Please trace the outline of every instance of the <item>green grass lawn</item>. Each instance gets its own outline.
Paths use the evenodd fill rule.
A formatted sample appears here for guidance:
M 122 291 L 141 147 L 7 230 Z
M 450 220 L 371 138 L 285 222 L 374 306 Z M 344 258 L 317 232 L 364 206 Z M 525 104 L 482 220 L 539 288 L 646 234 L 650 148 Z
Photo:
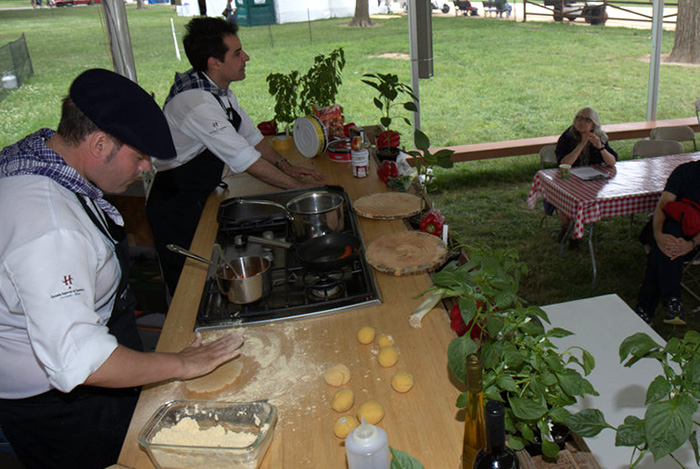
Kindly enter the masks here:
M 598 109 L 604 124 L 645 120 L 650 43 L 648 30 L 541 22 L 519 23 L 494 19 L 445 16 L 433 18 L 435 77 L 420 82 L 423 130 L 429 134 L 433 145 L 453 145 L 558 134 L 569 125 L 577 109 L 588 104 Z M 554 234 L 539 226 L 542 210 L 529 211 L 525 203 L 530 183 L 539 165 L 536 155 L 460 164 L 450 171 L 438 171 L 439 189 L 431 196 L 446 215 L 454 234 L 465 243 L 516 247 L 530 268 L 521 288 L 522 297 L 534 304 L 547 304 L 613 292 L 632 305 L 643 273 L 644 253 L 636 238 L 644 217 L 638 216 L 629 235 L 629 218 L 609 219 L 596 225 L 596 253 L 599 265 L 598 285 L 592 290 L 589 256 L 585 247 L 559 257 Z M 255 122 L 272 118 L 273 101 L 267 90 L 266 76 L 272 72 L 307 71 L 315 55 L 343 46 L 347 61 L 338 102 L 343 105 L 346 119 L 362 125 L 376 123 L 379 116 L 372 102 L 373 91 L 359 80 L 365 72 L 397 73 L 405 82 L 410 83 L 409 49 L 406 16 L 377 20 L 377 27 L 362 29 L 347 28 L 347 17 L 304 23 L 242 28 L 240 35 L 245 51 L 251 56 L 245 81 L 232 85 L 241 102 Z M 109 46 L 100 6 L 89 7 L 12 11 L 0 9 L 0 45 L 26 34 L 36 74 L 29 82 L 0 103 L 0 147 L 15 141 L 39 127 L 57 127 L 60 103 L 72 79 L 86 67 L 111 67 Z M 174 73 L 189 68 L 180 43 L 186 18 L 177 17 L 169 5 L 148 7 L 145 11 L 126 6 L 139 83 L 162 103 L 169 89 Z M 661 68 L 657 117 L 663 119 L 693 116 L 695 99 L 700 97 L 699 67 L 663 64 Z M 630 158 L 632 141 L 612 142 L 622 158 Z M 176 60 L 170 21 L 174 22 L 183 61 Z M 669 53 L 673 43 L 673 32 L 663 32 L 662 53 Z M 659 326 L 660 331 L 667 336 L 671 331 Z M 397 130 L 408 133 L 408 128 L 399 126 Z M 550 220 L 550 226 L 556 228 L 557 220 Z

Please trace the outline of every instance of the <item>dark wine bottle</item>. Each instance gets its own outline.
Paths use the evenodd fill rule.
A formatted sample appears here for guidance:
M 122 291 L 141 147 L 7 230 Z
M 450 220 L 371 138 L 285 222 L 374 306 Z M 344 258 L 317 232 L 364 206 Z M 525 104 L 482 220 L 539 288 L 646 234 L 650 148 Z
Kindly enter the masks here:
M 505 445 L 505 412 L 503 404 L 500 401 L 492 400 L 487 403 L 485 408 L 486 448 L 482 449 L 477 456 L 473 468 L 476 469 L 519 469 L 519 463 L 516 454 L 509 448 Z

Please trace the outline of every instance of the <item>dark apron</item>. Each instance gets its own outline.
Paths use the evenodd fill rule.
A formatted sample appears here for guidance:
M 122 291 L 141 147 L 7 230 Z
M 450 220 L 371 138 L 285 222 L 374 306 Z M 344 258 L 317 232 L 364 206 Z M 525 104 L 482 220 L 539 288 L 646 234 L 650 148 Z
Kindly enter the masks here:
M 167 244 L 174 244 L 189 249 L 207 199 L 211 192 L 220 185 L 225 163 L 206 148 L 204 151 L 182 166 L 161 172 L 157 172 L 148 197 L 146 210 L 165 283 L 170 295 L 174 294 L 185 260 L 184 256 L 174 253 L 167 249 Z M 219 97 L 214 95 L 226 113 L 227 119 L 237 131 L 240 126 L 242 117 L 231 107 L 226 108 Z
M 80 385 L 68 394 L 53 390 L 26 399 L 0 399 L 0 425 L 18 457 L 26 469 L 41 469 L 50 468 L 101 469 L 116 463 L 140 392 L 140 388 L 109 389 Z M 111 316 L 107 324 L 111 334 L 115 336 L 120 344 L 136 350 L 142 348 L 135 322 L 135 297 L 129 287 L 129 261 L 126 231 L 106 216 L 107 230 L 82 197 L 77 197 L 95 225 L 109 238 L 115 241 L 115 251 L 122 271 Z

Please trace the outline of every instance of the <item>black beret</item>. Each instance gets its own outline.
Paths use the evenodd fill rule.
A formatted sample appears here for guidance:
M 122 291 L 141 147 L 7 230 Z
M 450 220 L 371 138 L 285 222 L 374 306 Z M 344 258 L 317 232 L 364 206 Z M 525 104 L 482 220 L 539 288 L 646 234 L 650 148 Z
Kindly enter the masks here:
M 161 159 L 172 159 L 176 154 L 168 124 L 160 108 L 153 98 L 137 84 L 123 76 L 105 69 L 91 69 L 84 72 L 75 79 L 70 88 L 69 95 L 78 108 L 101 129 L 125 143 L 148 155 Z

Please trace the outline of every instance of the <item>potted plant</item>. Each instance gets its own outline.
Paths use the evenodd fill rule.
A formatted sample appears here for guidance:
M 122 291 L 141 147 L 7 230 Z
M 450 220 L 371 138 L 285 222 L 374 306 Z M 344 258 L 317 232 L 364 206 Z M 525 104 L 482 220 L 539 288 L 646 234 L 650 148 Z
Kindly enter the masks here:
M 393 120 L 391 110 L 395 106 L 399 105 L 408 111 L 417 112 L 417 104 L 418 100 L 410 86 L 400 81 L 396 74 L 364 74 L 362 82 L 372 87 L 379 93 L 372 101 L 381 113 L 380 123 L 385 129 L 377 135 L 377 156 L 380 161 L 387 160 L 395 161 L 399 151 L 400 138 L 399 133 L 391 129 Z M 404 102 L 394 102 L 400 95 L 404 95 L 411 99 Z M 410 127 L 412 123 L 404 116 L 403 121 Z
M 287 134 L 289 127 L 297 117 L 308 115 L 313 112 L 313 106 L 323 107 L 334 103 L 339 87 L 342 82 L 341 72 L 345 65 L 345 57 L 343 48 L 338 48 L 330 53 L 327 57 L 322 54 L 314 57 L 314 63 L 302 77 L 296 69 L 287 74 L 275 73 L 267 75 L 268 90 L 275 100 L 274 112 L 275 110 L 274 120 L 281 124 L 286 124 Z
M 646 333 L 636 333 L 626 338 L 621 344 L 619 350 L 620 361 L 628 368 L 641 360 L 657 360 L 662 372 L 651 380 L 646 393 L 646 402 L 647 406 L 644 417 L 627 416 L 622 424 L 615 428 L 606 422 L 601 412 L 595 409 L 584 410 L 570 419 L 572 426 L 582 429 L 582 436 L 594 436 L 607 427 L 616 431 L 615 446 L 628 446 L 633 448 L 631 469 L 637 465 L 651 451 L 655 462 L 668 455 L 674 459 L 672 453 L 689 441 L 694 450 L 697 462 L 698 455 L 697 428 L 700 424 L 694 419 L 700 397 L 700 333 L 690 329 L 682 339 L 671 338 L 664 347 L 657 343 Z M 684 466 L 677 460 L 680 467 Z
M 459 311 L 466 326 L 465 334 L 452 340 L 448 348 L 448 363 L 451 373 L 464 384 L 466 356 L 471 353 L 480 353 L 482 359 L 484 400 L 500 400 L 506 405 L 506 428 L 509 434 L 508 443 L 515 450 L 520 450 L 540 439 L 544 457 L 555 458 L 560 448 L 554 441 L 552 429 L 555 424 L 566 424 L 571 416 L 567 408 L 586 394 L 598 395 L 584 375 L 589 374 L 594 367 L 594 359 L 588 351 L 575 347 L 560 352 L 550 339 L 572 335 L 569 331 L 559 328 L 546 329 L 542 323 L 550 323 L 547 314 L 539 307 L 525 306 L 517 295 L 520 277 L 527 272 L 526 265 L 519 261 L 517 251 L 510 249 L 471 249 L 469 261 L 460 266 L 450 265 L 433 276 L 432 293 L 444 297 L 450 296 L 458 299 Z M 466 393 L 459 396 L 457 406 L 463 408 L 466 404 Z M 475 328 L 479 331 L 473 338 L 471 333 Z

